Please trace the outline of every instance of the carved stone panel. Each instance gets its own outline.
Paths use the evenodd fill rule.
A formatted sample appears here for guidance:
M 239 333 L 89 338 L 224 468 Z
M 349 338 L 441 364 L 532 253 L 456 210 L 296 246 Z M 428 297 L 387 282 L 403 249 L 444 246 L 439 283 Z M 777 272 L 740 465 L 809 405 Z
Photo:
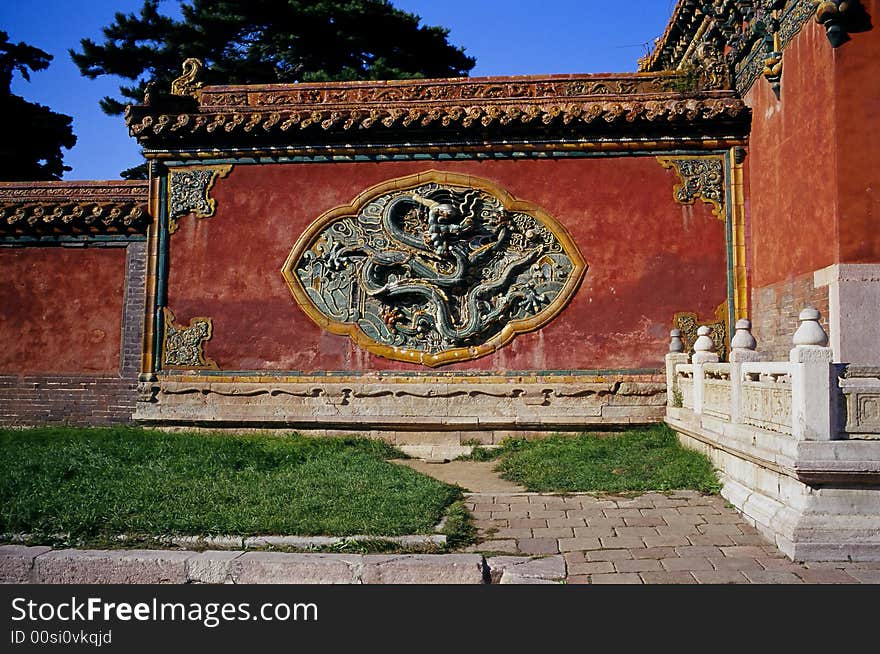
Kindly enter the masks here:
M 839 382 L 842 395 L 845 400 L 843 408 L 845 419 L 845 428 L 849 438 L 880 438 L 880 367 L 872 366 L 860 366 L 850 365 Z
M 336 208 L 318 218 L 299 239 L 281 270 L 297 302 L 317 324 L 333 333 L 348 335 L 361 347 L 386 358 L 432 366 L 478 358 L 496 350 L 520 333 L 537 330 L 558 314 L 571 299 L 587 267 L 571 237 L 559 223 L 542 209 L 514 198 L 487 180 L 457 174 L 432 171 L 389 181 L 365 191 L 350 205 Z
M 731 403 L 731 385 L 729 373 L 710 370 L 704 370 L 702 408 L 703 413 L 717 417 L 726 421 L 730 421 Z M 716 369 L 720 367 L 715 365 Z
M 743 382 L 742 395 L 742 418 L 744 423 L 759 427 L 768 430 L 792 435 L 792 412 L 791 401 L 792 397 L 790 385 L 765 382 Z

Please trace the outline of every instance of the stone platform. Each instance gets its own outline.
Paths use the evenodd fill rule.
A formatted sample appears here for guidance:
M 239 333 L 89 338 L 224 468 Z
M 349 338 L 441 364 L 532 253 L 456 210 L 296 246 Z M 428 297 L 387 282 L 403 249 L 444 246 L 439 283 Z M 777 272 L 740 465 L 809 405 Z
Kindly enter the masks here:
M 162 375 L 151 381 L 140 381 L 135 421 L 148 426 L 273 429 L 288 428 L 313 436 L 356 434 L 383 439 L 397 446 L 441 448 L 453 457 L 465 452 L 461 448 L 469 443 L 496 444 L 510 437 L 539 437 L 562 431 L 582 431 L 588 429 L 616 429 L 659 422 L 665 415 L 666 387 L 660 375 L 648 374 L 615 378 L 568 376 L 495 377 L 465 376 L 354 378 L 204 375 Z

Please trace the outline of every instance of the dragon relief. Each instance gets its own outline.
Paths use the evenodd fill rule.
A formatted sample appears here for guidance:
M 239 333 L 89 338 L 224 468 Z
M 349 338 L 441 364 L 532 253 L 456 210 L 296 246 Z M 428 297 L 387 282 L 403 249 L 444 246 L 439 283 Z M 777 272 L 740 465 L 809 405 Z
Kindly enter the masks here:
M 483 357 L 510 341 L 516 334 L 538 329 L 558 314 L 573 295 L 587 268 L 573 241 L 561 225 L 541 209 L 516 199 L 487 181 L 449 173 L 431 172 L 391 181 L 362 193 L 352 206 L 336 208 L 315 221 L 297 242 L 282 271 L 298 303 L 316 323 L 334 333 L 350 335 L 358 345 L 379 356 L 431 366 Z

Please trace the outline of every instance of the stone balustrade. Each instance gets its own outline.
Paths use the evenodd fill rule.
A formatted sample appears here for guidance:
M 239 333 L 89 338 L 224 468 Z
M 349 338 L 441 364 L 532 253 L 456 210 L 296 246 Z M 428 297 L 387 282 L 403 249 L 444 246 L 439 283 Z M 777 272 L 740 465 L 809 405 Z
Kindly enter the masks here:
M 689 409 L 697 415 L 707 415 L 735 424 L 743 424 L 792 436 L 800 440 L 830 440 L 838 437 L 836 425 L 832 423 L 833 394 L 838 390 L 830 387 L 832 353 L 827 345 L 827 337 L 818 322 L 818 312 L 812 309 L 802 312 L 801 326 L 794 337 L 800 341 L 791 352 L 790 362 L 760 362 L 755 350 L 756 343 L 750 332 L 751 323 L 747 320 L 739 320 L 731 345 L 730 363 L 719 363 L 707 328 L 700 327 L 691 363 L 687 364 L 687 355 L 675 349 L 666 356 L 668 406 Z M 673 334 L 671 347 L 678 347 Z
M 748 319 L 737 321 L 728 362 L 719 362 L 707 328 L 700 327 L 692 356 L 685 353 L 676 329 L 671 334 L 670 351 L 666 358 L 667 403 L 666 422 L 678 433 L 681 444 L 704 453 L 714 462 L 723 485 L 722 494 L 785 553 L 795 560 L 880 560 L 880 367 L 834 363 L 827 336 L 819 323 L 819 312 L 812 308 L 803 309 L 788 361 L 761 361 Z

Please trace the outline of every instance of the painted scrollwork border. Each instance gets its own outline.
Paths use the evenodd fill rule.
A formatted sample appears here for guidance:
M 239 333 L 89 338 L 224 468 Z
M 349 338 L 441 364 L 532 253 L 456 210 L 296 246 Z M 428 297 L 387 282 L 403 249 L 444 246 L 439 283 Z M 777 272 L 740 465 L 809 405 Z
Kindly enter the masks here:
M 386 181 L 361 192 L 350 204 L 336 207 L 318 217 L 300 236 L 282 267 L 281 272 L 297 303 L 309 318 L 321 328 L 337 335 L 348 336 L 358 346 L 375 355 L 388 359 L 434 367 L 477 359 L 495 352 L 520 334 L 536 331 L 554 319 L 567 305 L 574 296 L 583 278 L 588 266 L 574 240 L 562 224 L 537 205 L 516 198 L 503 188 L 491 181 L 473 176 L 435 170 L 427 171 Z M 343 323 L 330 320 L 315 307 L 295 272 L 296 263 L 311 245 L 315 237 L 336 220 L 349 215 L 355 215 L 370 202 L 384 194 L 417 187 L 429 183 L 477 189 L 495 196 L 507 211 L 527 213 L 535 217 L 549 229 L 572 261 L 573 268 L 558 296 L 542 311 L 530 318 L 510 321 L 499 333 L 480 345 L 455 348 L 434 354 L 380 344 L 371 339 L 354 323 Z

